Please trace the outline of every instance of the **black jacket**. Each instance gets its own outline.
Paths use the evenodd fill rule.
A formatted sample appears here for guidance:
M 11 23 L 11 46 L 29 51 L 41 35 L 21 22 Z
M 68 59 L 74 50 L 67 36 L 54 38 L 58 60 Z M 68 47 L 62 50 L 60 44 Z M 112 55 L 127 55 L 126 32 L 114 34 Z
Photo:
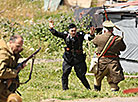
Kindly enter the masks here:
M 85 54 L 83 54 L 83 41 L 85 40 L 84 37 L 85 36 L 84 32 L 80 31 L 82 32 L 77 32 L 75 37 L 72 38 L 68 32 L 59 32 L 54 29 L 50 29 L 51 33 L 56 36 L 61 38 L 64 39 L 64 40 L 66 44 L 65 51 L 63 56 L 64 60 L 65 60 L 70 63 L 71 62 L 73 61 L 75 64 L 75 62 L 77 63 L 85 60 Z M 89 40 L 91 40 L 90 38 Z

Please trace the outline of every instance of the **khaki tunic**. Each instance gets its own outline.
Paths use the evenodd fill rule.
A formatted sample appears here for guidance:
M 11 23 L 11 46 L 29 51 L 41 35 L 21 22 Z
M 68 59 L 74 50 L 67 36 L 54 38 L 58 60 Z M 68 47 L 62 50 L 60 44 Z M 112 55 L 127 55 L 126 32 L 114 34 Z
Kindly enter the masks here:
M 99 70 L 97 74 L 95 74 L 98 84 L 100 85 L 102 80 L 105 77 L 103 76 L 107 76 L 108 83 L 116 83 L 116 84 L 120 82 L 120 81 L 124 79 L 124 77 L 123 70 L 121 66 L 118 58 L 109 58 L 105 57 L 107 58 L 103 57 L 105 58 L 100 58 L 99 62 L 99 66 L 98 70 Z M 126 46 L 124 42 L 122 37 L 118 36 L 117 37 L 112 45 L 108 50 L 105 55 L 120 55 L 120 51 L 124 51 L 126 48 Z M 109 32 L 104 34 L 98 35 L 97 34 L 93 40 L 93 42 L 97 47 L 97 52 L 100 54 L 106 43 L 112 34 L 114 36 L 112 33 Z M 103 73 L 104 71 L 104 75 Z
M 17 72 L 14 68 L 17 66 L 17 62 L 20 55 L 14 55 L 13 53 L 6 43 L 2 38 L 0 41 L 0 102 L 7 102 L 3 100 L 6 100 L 7 97 L 10 93 L 8 89 L 7 91 L 6 85 L 2 83 L 3 80 L 15 78 L 17 77 Z

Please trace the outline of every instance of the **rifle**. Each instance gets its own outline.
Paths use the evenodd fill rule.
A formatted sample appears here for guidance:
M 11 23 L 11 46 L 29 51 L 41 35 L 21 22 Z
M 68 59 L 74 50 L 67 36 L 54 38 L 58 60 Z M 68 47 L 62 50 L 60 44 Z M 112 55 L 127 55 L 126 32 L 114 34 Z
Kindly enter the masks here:
M 37 50 L 25 60 L 17 65 L 16 69 L 15 67 L 16 70 L 23 67 L 23 64 L 27 63 L 29 59 L 30 60 L 32 58 L 40 51 L 41 47 Z M 20 71 L 20 70 L 19 69 L 19 71 Z M 19 73 L 19 72 L 18 71 L 18 73 Z
M 9 78 L 9 83 L 7 80 L 6 84 L 8 88 L 11 92 L 15 92 L 16 91 L 21 97 L 21 94 L 17 91 L 17 87 L 18 88 L 20 84 L 26 84 L 31 78 L 32 73 L 33 69 L 34 57 L 39 51 L 40 51 L 41 47 L 37 50 L 25 60 L 17 65 L 16 69 L 15 67 L 16 70 L 19 69 L 18 74 L 20 72 L 21 68 L 22 68 L 24 63 L 28 63 L 26 62 L 32 58 L 32 63 L 30 72 L 29 77 L 29 79 L 22 83 L 17 83 L 19 82 L 19 78 L 18 75 L 15 79 L 11 79 L 11 81 Z M 16 81 L 16 83 L 14 82 L 12 81 Z
M 106 10 L 105 6 L 103 5 L 105 16 L 106 20 L 109 20 Z M 105 22 L 105 19 L 104 20 Z

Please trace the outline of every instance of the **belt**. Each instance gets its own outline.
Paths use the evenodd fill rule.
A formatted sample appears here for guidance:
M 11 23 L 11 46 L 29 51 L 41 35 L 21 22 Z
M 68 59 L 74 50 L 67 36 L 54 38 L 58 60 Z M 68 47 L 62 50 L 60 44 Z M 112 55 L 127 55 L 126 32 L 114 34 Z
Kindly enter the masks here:
M 74 52 L 78 54 L 82 54 L 83 52 L 83 50 L 74 50 L 67 47 L 64 49 L 69 52 L 70 50 L 70 52 Z

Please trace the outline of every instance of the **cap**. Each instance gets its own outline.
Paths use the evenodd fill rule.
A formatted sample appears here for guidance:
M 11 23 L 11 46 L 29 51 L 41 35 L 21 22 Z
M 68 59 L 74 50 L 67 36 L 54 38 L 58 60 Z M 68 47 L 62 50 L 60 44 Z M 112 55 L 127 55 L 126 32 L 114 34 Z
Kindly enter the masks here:
M 70 25 L 69 23 L 68 29 L 75 28 L 76 28 L 76 25 L 72 23 Z
M 113 25 L 112 21 L 107 20 L 103 22 L 103 26 L 106 27 L 114 27 L 114 23 Z

